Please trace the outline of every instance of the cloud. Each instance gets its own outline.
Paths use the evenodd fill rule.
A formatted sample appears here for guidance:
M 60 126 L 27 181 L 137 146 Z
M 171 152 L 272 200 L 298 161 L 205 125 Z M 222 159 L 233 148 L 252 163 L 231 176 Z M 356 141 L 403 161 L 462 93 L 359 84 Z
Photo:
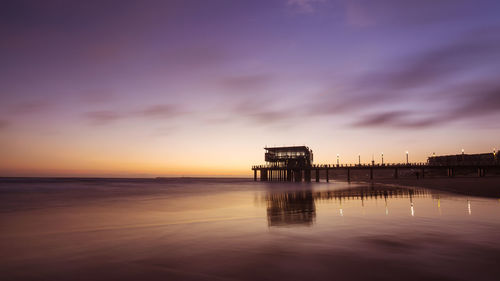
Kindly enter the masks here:
M 164 51 L 159 58 L 166 68 L 170 70 L 186 70 L 191 72 L 195 69 L 202 68 L 207 68 L 220 67 L 235 58 L 229 53 L 230 52 L 219 46 L 201 45 L 194 47 L 192 46 L 188 47 L 184 46 L 180 47 L 173 47 Z
M 442 46 L 411 59 L 401 61 L 401 64 L 389 72 L 374 75 L 364 78 L 366 82 L 373 83 L 384 84 L 394 89 L 412 88 L 426 86 L 427 83 L 438 83 L 457 77 L 462 73 L 470 72 L 493 63 L 500 63 L 500 36 L 495 35 L 491 34 L 479 35 L 469 34 L 469 36 L 449 44 Z M 489 32 L 500 32 L 500 27 L 498 29 Z
M 9 126 L 9 122 L 7 120 L 1 119 L 0 120 L 0 130 L 7 128 Z
M 215 125 L 226 124 L 236 122 L 243 122 L 259 126 L 269 126 L 287 123 L 297 117 L 294 110 L 288 107 L 276 106 L 275 98 L 269 97 L 262 97 L 258 99 L 254 99 L 250 97 L 237 96 L 236 98 L 231 97 L 225 100 L 225 102 L 219 104 L 214 108 L 205 116 L 203 116 L 203 122 L 210 125 Z
M 349 1 L 346 5 L 346 20 L 348 25 L 360 27 L 364 27 L 371 26 L 375 24 L 375 21 L 368 11 L 365 6 L 362 5 L 353 1 Z
M 308 113 L 314 115 L 336 115 L 341 114 L 362 115 L 359 121 L 355 122 L 354 126 L 384 126 L 425 128 L 467 118 L 478 118 L 500 112 L 500 83 L 496 77 L 500 70 L 500 27 L 490 27 L 465 34 L 456 40 L 415 55 L 399 59 L 381 66 L 377 69 L 351 79 L 345 82 L 346 86 L 333 88 L 318 96 L 316 101 L 310 106 Z M 411 116 L 407 112 L 395 110 L 397 108 L 411 109 Z M 439 112 L 429 114 L 433 108 L 439 108 Z M 374 112 L 372 115 L 364 115 L 363 112 Z
M 87 112 L 84 114 L 85 118 L 89 121 L 91 125 L 103 125 L 108 124 L 121 118 L 123 117 L 115 111 L 107 110 L 102 110 L 100 111 L 95 111 Z
M 46 101 L 42 100 L 29 100 L 31 101 L 26 101 L 14 104 L 15 105 L 10 106 L 10 113 L 15 114 L 32 114 L 36 113 L 45 112 L 51 108 L 52 107 L 50 103 Z
M 316 11 L 318 4 L 325 2 L 325 0 L 287 0 L 287 5 L 291 7 L 296 11 L 302 13 L 312 13 Z
M 448 91 L 454 93 L 453 97 L 457 103 L 455 107 L 442 113 L 444 120 L 450 120 L 448 121 L 474 118 L 479 118 L 488 116 L 497 115 L 500 117 L 500 80 L 481 80 L 455 86 L 448 89 Z M 477 122 L 478 126 L 484 122 Z
M 438 117 L 434 117 L 416 118 L 412 112 L 408 111 L 392 111 L 388 112 L 377 113 L 373 114 L 364 116 L 357 121 L 352 124 L 353 126 L 358 127 L 378 127 L 401 128 L 423 128 L 433 126 L 442 123 L 443 119 Z
M 114 122 L 118 120 L 129 119 L 145 118 L 166 119 L 170 119 L 180 115 L 184 113 L 184 112 L 180 110 L 178 106 L 170 104 L 159 104 L 145 107 L 137 110 L 104 110 L 92 111 L 84 113 L 84 117 L 88 120 L 91 125 L 105 125 Z
M 456 22 L 460 22 L 469 19 L 476 19 L 480 16 L 484 16 L 485 10 L 489 9 L 493 10 L 498 9 L 500 5 L 494 1 L 485 0 L 478 0 L 476 4 L 466 0 L 442 0 L 438 1 L 430 0 L 411 1 L 389 0 L 365 1 L 367 0 L 345 0 L 335 2 L 344 8 L 346 24 L 357 27 L 370 27 L 374 25 L 390 25 L 393 27 L 408 27 Z
M 496 114 L 500 116 L 500 81 L 476 81 L 473 83 L 464 83 L 447 88 L 445 92 L 450 92 L 454 93 L 451 100 L 452 104 L 437 112 L 432 113 L 430 117 L 428 113 L 415 111 L 393 111 L 377 113 L 363 116 L 351 125 L 358 127 L 381 127 L 404 128 L 427 128 L 459 120 L 483 117 Z
M 294 113 L 295 111 L 288 108 L 273 108 L 273 102 L 269 99 L 259 99 L 258 101 L 251 99 L 247 99 L 235 104 L 231 109 L 232 113 L 230 114 L 245 118 L 254 124 L 263 125 L 270 125 L 285 122 L 290 120 L 296 117 Z
M 91 104 L 98 104 L 110 102 L 115 100 L 115 94 L 113 90 L 109 89 L 97 89 L 95 90 L 94 90 L 83 92 L 79 94 L 79 98 L 84 102 Z
M 159 105 L 155 105 L 147 107 L 142 110 L 138 111 L 137 114 L 141 116 L 153 118 L 170 118 L 178 115 L 181 114 L 179 107 L 171 104 L 161 104 Z
M 176 132 L 178 128 L 174 127 L 161 127 L 155 129 L 151 132 L 151 136 L 158 137 L 166 137 L 172 135 L 172 133 Z
M 252 96 L 259 93 L 254 91 L 259 91 L 264 89 L 270 85 L 274 78 L 272 74 L 252 74 L 250 75 L 246 75 L 230 76 L 222 78 L 217 84 L 224 89 L 230 90 L 232 94 L 236 94 L 244 92 L 251 92 Z

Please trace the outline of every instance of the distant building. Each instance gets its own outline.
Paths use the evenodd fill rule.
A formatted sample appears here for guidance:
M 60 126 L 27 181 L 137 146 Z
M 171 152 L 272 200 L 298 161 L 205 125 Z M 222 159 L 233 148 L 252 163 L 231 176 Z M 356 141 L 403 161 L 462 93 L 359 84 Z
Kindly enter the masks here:
M 461 154 L 453 155 L 435 156 L 429 157 L 427 161 L 429 165 L 436 166 L 444 166 L 467 165 L 499 165 L 498 155 L 498 151 L 493 153 L 471 154 Z
M 302 167 L 307 167 L 312 165 L 313 161 L 313 151 L 306 146 L 289 146 L 287 147 L 265 147 L 265 160 L 268 165 L 283 167 L 291 168 Z

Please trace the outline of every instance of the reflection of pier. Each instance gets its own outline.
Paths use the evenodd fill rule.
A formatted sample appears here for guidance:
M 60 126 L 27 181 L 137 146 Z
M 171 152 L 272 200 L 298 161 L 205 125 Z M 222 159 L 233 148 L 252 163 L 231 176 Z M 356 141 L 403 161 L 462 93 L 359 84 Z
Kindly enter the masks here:
M 315 200 L 356 200 L 386 198 L 405 198 L 426 197 L 430 197 L 431 193 L 427 190 L 423 189 L 413 189 L 393 187 L 384 187 L 380 188 L 370 187 L 364 187 L 362 188 L 357 188 L 340 190 L 326 191 L 320 191 L 312 193 Z
M 308 190 L 304 191 L 275 192 L 269 192 L 265 197 L 267 208 L 268 226 L 304 225 L 309 226 L 314 223 L 316 215 L 316 209 L 315 204 L 316 200 L 322 201 L 331 200 L 339 201 L 360 200 L 363 205 L 364 200 L 378 199 L 378 198 L 387 200 L 391 198 L 408 198 L 411 206 L 411 213 L 414 214 L 413 209 L 413 198 L 426 197 L 431 197 L 432 193 L 424 189 L 412 189 L 396 187 L 361 187 L 357 188 L 337 190 L 315 191 Z M 386 204 L 386 214 L 388 213 Z M 342 216 L 342 208 L 340 211 Z
M 270 226 L 278 226 L 300 224 L 307 225 L 311 225 L 314 221 L 316 213 L 314 199 L 311 191 L 304 191 L 300 192 L 275 193 L 266 195 L 268 224 Z

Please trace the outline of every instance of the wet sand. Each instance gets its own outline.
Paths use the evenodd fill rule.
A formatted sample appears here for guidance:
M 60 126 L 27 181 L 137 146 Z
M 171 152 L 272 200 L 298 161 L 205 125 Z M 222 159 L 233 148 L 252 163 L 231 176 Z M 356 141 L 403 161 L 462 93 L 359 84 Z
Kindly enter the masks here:
M 495 199 L 463 196 L 437 190 L 339 182 L 321 183 L 276 183 L 255 182 L 245 179 L 169 179 L 163 180 L 40 179 L 36 180 L 0 181 L 0 276 L 5 280 L 330 280 L 498 280 L 500 269 L 497 265 L 500 254 L 500 202 Z
M 500 198 L 500 177 L 456 177 L 454 178 L 427 178 L 421 179 L 411 178 L 389 179 L 374 179 L 371 183 L 380 184 L 385 184 L 401 186 L 426 188 L 447 191 L 472 196 L 477 196 L 495 198 Z M 358 181 L 360 182 L 369 183 L 368 181 Z

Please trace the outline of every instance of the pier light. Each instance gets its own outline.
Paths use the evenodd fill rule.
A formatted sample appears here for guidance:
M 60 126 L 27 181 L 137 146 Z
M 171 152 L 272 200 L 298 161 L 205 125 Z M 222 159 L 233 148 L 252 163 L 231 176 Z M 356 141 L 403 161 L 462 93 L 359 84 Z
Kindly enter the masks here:
M 409 164 L 409 160 L 408 157 L 409 153 L 410 152 L 406 151 L 406 164 Z
M 464 150 L 463 147 L 461 151 L 462 153 L 463 154 L 464 154 Z
M 358 164 L 361 165 L 360 159 L 360 155 L 358 152 Z
M 337 154 L 337 167 L 339 164 L 339 154 Z
M 384 154 L 382 151 L 381 156 L 381 163 L 383 166 L 384 162 Z

